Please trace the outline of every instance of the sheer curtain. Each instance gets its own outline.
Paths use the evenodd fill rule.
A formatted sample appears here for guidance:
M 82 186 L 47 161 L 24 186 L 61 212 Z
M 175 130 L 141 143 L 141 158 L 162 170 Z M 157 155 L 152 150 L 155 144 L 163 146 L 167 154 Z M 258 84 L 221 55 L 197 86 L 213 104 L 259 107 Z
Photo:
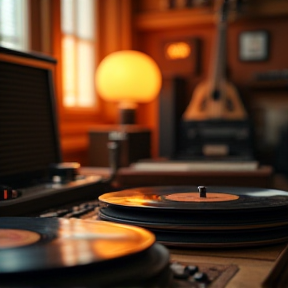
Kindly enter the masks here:
M 28 28 L 28 0 L 0 0 L 0 45 L 9 48 L 19 50 L 24 50 L 24 51 L 28 49 L 28 37 L 29 33 Z

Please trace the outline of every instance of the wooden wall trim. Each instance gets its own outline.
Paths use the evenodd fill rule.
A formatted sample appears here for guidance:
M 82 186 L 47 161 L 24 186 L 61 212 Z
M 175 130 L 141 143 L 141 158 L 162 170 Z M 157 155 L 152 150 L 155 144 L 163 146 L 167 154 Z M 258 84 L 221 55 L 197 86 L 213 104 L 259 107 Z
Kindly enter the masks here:
M 132 37 L 132 15 L 131 0 L 107 0 L 103 1 L 98 1 L 98 21 L 97 25 L 98 29 L 98 38 L 99 48 L 98 46 L 99 54 L 99 62 L 106 56 L 111 53 L 120 50 L 127 49 L 131 49 Z
M 41 22 L 40 5 L 42 3 L 38 0 L 30 0 L 29 3 L 29 35 L 30 39 L 29 44 L 29 48 L 34 51 L 41 51 L 41 29 L 42 31 Z
M 211 12 L 211 10 L 207 8 L 203 9 L 197 9 L 193 10 L 189 9 L 181 10 L 174 10 L 162 12 L 144 13 L 139 14 L 135 16 L 134 25 L 139 31 L 144 30 L 160 30 L 158 29 L 180 28 L 190 26 L 196 26 L 208 24 L 215 24 L 215 14 Z M 170 20 L 173 19 L 173 21 Z
M 42 52 L 48 54 L 52 55 L 52 45 L 51 40 L 52 42 L 51 27 L 51 15 L 52 13 L 51 8 L 51 4 L 50 0 L 29 0 L 29 30 L 30 34 L 29 36 L 30 40 L 29 46 L 30 50 Z

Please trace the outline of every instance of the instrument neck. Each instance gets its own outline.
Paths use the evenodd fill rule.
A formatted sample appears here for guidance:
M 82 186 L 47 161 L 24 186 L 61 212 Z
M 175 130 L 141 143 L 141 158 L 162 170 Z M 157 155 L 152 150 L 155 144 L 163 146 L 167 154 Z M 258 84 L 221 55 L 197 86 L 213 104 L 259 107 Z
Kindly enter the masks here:
M 227 6 L 226 8 L 228 2 L 226 1 L 223 6 L 220 14 L 218 19 L 216 36 L 215 43 L 215 49 L 212 54 L 214 54 L 212 56 L 214 60 L 210 71 L 210 75 L 211 87 L 213 91 L 218 90 L 220 85 L 221 85 L 222 80 L 225 79 L 226 65 L 226 39 L 227 25 L 226 20 Z

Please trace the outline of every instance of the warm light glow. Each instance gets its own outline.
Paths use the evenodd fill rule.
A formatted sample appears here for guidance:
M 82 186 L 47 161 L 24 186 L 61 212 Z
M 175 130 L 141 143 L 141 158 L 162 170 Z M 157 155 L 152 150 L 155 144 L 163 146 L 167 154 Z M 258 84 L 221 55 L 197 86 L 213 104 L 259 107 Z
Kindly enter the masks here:
M 64 102 L 65 107 L 70 107 L 75 105 L 76 101 L 76 86 L 75 73 L 76 69 L 75 56 L 75 42 L 73 38 L 74 37 L 65 36 L 62 40 L 62 55 L 63 63 L 62 67 L 63 77 Z
M 70 107 L 77 108 L 91 108 L 96 106 L 97 102 L 95 90 L 94 73 L 95 75 L 95 48 L 96 39 L 95 30 L 95 8 L 94 10 L 95 0 L 85 0 L 79 1 L 61 0 L 61 17 L 62 45 L 61 49 L 62 57 L 63 94 L 63 106 L 66 108 Z
M 95 96 L 94 73 L 95 69 L 94 60 L 94 48 L 92 44 L 87 41 L 81 40 L 77 40 L 71 36 L 63 36 L 62 43 L 62 55 L 63 63 L 62 67 L 63 83 L 63 92 L 64 96 L 63 99 L 64 106 L 69 107 L 93 107 L 95 104 Z
M 176 42 L 168 45 L 166 49 L 166 55 L 168 59 L 174 60 L 179 59 L 183 59 L 188 58 L 191 52 L 191 48 L 190 47 L 187 43 L 183 42 Z
M 67 219 L 63 218 L 59 220 L 60 225 L 58 231 L 58 235 L 53 244 L 59 248 L 59 254 L 63 263 L 67 266 L 73 266 L 83 264 L 96 263 L 108 259 L 114 259 L 143 251 L 155 243 L 155 236 L 150 232 L 142 228 L 119 224 L 95 220 Z
M 129 50 L 123 50 L 111 54 L 104 58 L 97 69 L 95 78 L 96 84 L 96 88 L 102 98 L 108 101 L 141 103 L 149 102 L 156 98 L 160 90 L 162 81 L 160 70 L 154 60 L 149 56 L 141 52 Z
M 94 63 L 95 59 L 94 54 L 95 54 L 93 45 L 87 41 L 79 41 L 78 44 L 77 55 L 80 55 L 77 60 L 78 76 L 78 92 L 77 103 L 79 107 L 93 107 L 95 104 L 95 94 L 94 75 L 95 67 Z

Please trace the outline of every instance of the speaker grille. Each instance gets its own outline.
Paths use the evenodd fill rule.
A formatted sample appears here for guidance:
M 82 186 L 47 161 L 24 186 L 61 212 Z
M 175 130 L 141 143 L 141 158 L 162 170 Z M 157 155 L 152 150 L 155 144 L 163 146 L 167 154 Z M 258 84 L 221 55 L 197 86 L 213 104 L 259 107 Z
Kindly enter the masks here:
M 51 71 L 46 69 L 24 66 L 12 63 L 1 61 L 0 64 L 0 180 L 5 181 L 6 176 L 17 175 L 22 178 L 27 172 L 46 171 L 50 163 L 54 163 L 59 161 L 59 153 L 55 128 L 54 114 L 52 94 L 51 77 Z

